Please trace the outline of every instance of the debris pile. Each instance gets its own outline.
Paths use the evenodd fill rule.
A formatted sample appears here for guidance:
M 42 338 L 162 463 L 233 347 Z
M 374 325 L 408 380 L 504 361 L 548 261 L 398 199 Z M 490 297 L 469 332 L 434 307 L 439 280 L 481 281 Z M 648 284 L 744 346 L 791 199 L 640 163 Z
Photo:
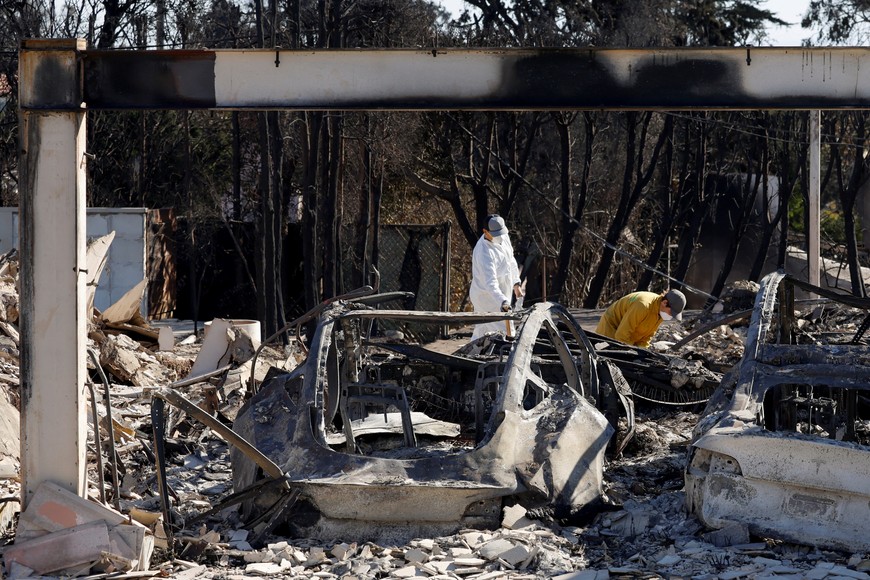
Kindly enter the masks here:
M 745 280 L 740 280 L 727 283 L 718 300 L 711 310 L 712 314 L 730 314 L 752 309 L 760 286 L 757 282 Z
M 172 500 L 168 508 L 160 500 L 151 409 L 155 393 L 170 385 L 223 424 L 232 425 L 250 382 L 252 353 L 258 352 L 254 380 L 261 383 L 271 367 L 292 369 L 302 356 L 258 344 L 231 322 L 213 324 L 206 338 L 182 336 L 177 344 L 137 317 L 138 309 L 119 308 L 96 315 L 88 336 L 96 361 L 89 360 L 96 382 L 104 369 L 109 396 L 93 402 L 98 417 L 89 457 L 89 501 L 47 484 L 40 487 L 14 531 L 10 527 L 18 507 L 18 359 L 16 257 L 0 257 L 0 468 L 0 522 L 12 542 L 2 549 L 7 577 L 20 578 L 35 575 L 170 576 L 174 578 L 405 578 L 418 577 L 486 580 L 546 578 L 602 580 L 612 577 L 721 579 L 792 578 L 870 580 L 870 556 L 815 549 L 751 535 L 744 525 L 711 532 L 686 513 L 683 480 L 687 448 L 699 417 L 687 407 L 646 406 L 636 414 L 636 435 L 619 458 L 606 464 L 604 489 L 608 501 L 592 512 L 566 515 L 509 505 L 501 514 L 501 528 L 489 530 L 464 529 L 452 535 L 417 538 L 397 546 L 348 539 L 329 543 L 286 537 L 283 527 L 243 529 L 233 491 L 229 446 L 221 431 L 205 426 L 184 409 L 172 407 L 165 426 L 165 486 Z M 691 330 L 664 324 L 659 334 L 661 353 L 680 354 L 667 360 L 668 385 L 696 390 L 713 380 L 715 373 L 739 360 L 747 318 L 726 322 L 721 322 L 675 349 L 671 347 L 690 336 Z M 854 335 L 860 323 L 852 312 L 812 308 L 803 313 L 800 329 L 805 335 L 847 329 Z M 51 519 L 48 503 L 66 508 L 69 518 Z M 110 432 L 116 444 L 114 454 L 97 441 L 108 440 Z M 95 465 L 98 452 L 106 462 L 101 471 Z M 695 321 L 695 330 L 714 321 Z M 743 303 L 736 299 L 732 307 L 738 312 Z M 119 509 L 108 508 L 108 501 L 116 501 Z M 135 293 L 125 303 L 138 303 Z

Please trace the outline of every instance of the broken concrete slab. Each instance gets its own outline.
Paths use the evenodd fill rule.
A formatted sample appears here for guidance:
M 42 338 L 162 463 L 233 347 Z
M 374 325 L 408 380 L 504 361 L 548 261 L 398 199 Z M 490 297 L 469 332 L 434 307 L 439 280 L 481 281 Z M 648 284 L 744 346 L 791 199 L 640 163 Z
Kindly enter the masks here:
M 88 243 L 86 252 L 87 274 L 87 281 L 86 286 L 87 290 L 86 303 L 88 317 L 93 311 L 94 301 L 101 274 L 107 262 L 107 258 L 110 246 L 115 236 L 115 232 L 113 231 L 108 234 L 95 239 Z
M 705 533 L 701 536 L 707 541 L 717 547 L 724 547 L 750 543 L 749 527 L 745 524 L 735 522 L 720 529 Z
M 175 345 L 175 338 L 173 330 L 167 326 L 163 326 L 158 329 L 158 349 L 161 351 L 171 351 Z
M 147 284 L 147 279 L 143 279 L 103 312 L 101 316 L 102 320 L 106 323 L 115 324 L 125 323 L 135 319 L 138 314 L 141 319 L 141 308 Z
M 21 538 L 28 539 L 45 533 L 58 531 L 96 521 L 103 521 L 110 525 L 117 525 L 128 521 L 126 517 L 112 509 L 81 497 L 52 482 L 43 482 L 37 488 L 26 509 L 21 515 L 16 539 Z
M 17 408 L 12 402 L 7 391 L 3 390 L 0 393 L 0 457 L 7 457 L 17 460 L 20 458 L 20 414 Z
M 4 551 L 7 573 L 11 570 L 12 562 L 26 566 L 38 574 L 47 574 L 79 565 L 95 563 L 101 559 L 103 554 L 113 552 L 109 540 L 108 527 L 106 521 L 95 521 L 50 533 L 15 544 Z
M 259 336 L 255 336 L 255 326 L 251 323 L 257 321 L 248 321 L 238 326 L 231 320 L 217 318 L 207 324 L 207 330 L 204 335 L 203 343 L 199 353 L 196 358 L 188 378 L 194 378 L 208 373 L 224 366 L 234 359 L 240 364 L 252 359 L 260 340 Z
M 534 525 L 534 521 L 527 517 L 526 518 L 527 510 L 522 506 L 518 504 L 511 506 L 504 507 L 503 513 L 502 526 L 506 528 L 516 530 L 526 528 Z
M 490 541 L 480 546 L 478 552 L 482 557 L 492 561 L 498 559 L 504 553 L 514 548 L 515 544 L 507 539 L 499 538 Z
M 44 482 L 38 486 L 25 511 L 21 513 L 16 534 L 16 548 L 5 553 L 6 562 L 16 561 L 41 573 L 66 569 L 100 561 L 109 562 L 118 570 L 148 570 L 154 547 L 154 538 L 146 528 L 116 511 L 103 505 L 84 499 L 52 482 Z M 69 530 L 77 530 L 81 538 L 74 540 L 68 539 Z M 98 550 L 97 557 L 93 558 L 93 550 Z M 34 569 L 34 564 L 41 558 L 40 562 Z M 44 568 L 50 564 L 50 571 Z
M 124 335 L 113 336 L 108 335 L 100 346 L 100 363 L 105 370 L 121 381 L 127 383 L 132 383 L 138 371 L 143 367 L 134 350 L 139 347 L 133 340 Z

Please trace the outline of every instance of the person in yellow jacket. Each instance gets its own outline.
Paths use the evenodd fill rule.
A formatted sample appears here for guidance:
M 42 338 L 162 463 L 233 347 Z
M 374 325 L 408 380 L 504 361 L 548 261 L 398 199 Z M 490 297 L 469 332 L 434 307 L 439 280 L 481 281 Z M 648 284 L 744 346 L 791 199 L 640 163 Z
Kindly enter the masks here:
M 682 320 L 682 312 L 686 303 L 686 296 L 678 290 L 671 289 L 661 294 L 643 291 L 631 293 L 621 298 L 609 306 L 601 317 L 596 329 L 596 333 L 615 339 L 627 344 L 648 349 L 652 338 L 663 320 Z

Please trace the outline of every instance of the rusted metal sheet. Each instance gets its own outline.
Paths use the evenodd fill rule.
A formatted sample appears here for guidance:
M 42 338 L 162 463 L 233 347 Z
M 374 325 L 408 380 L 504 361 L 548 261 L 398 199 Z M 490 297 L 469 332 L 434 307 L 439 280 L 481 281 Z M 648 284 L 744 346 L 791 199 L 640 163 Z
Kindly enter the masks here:
M 167 51 L 81 51 L 85 103 L 92 109 L 240 108 L 255 109 L 536 110 L 567 109 L 649 110 L 664 109 L 857 109 L 870 108 L 870 79 L 862 72 L 870 69 L 870 49 L 862 48 L 762 48 L 546 49 L 326 50 L 316 51 L 264 50 Z M 51 107 L 47 99 L 23 101 L 25 106 Z M 40 73 L 35 80 L 49 77 Z

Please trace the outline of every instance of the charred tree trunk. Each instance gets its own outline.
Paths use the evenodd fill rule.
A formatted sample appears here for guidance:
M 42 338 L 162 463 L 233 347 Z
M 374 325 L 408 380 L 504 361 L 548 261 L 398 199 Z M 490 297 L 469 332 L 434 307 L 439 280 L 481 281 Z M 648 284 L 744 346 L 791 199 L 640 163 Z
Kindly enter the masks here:
M 607 245 L 604 249 L 595 275 L 590 285 L 589 292 L 583 305 L 586 309 L 596 307 L 603 291 L 619 239 L 643 190 L 651 178 L 667 135 L 668 131 L 664 130 L 660 133 L 648 166 L 644 169 L 642 154 L 646 139 L 646 135 L 653 113 L 645 113 L 641 122 L 642 127 L 640 139 L 637 138 L 636 113 L 627 113 L 627 124 L 626 158 L 621 198 L 618 209 L 610 226 L 606 237 Z M 669 128 L 673 118 L 669 116 L 665 120 L 665 126 Z
M 327 204 L 324 223 L 329 228 L 326 239 L 328 244 L 323 250 L 330 260 L 331 270 L 328 279 L 332 285 L 332 295 L 341 294 L 344 290 L 342 282 L 343 274 L 342 270 L 341 245 L 341 174 L 343 165 L 342 152 L 342 114 L 337 112 L 331 114 L 328 120 L 329 132 L 329 146 L 327 190 L 326 198 Z
M 486 226 L 486 217 L 491 213 L 489 201 L 489 181 L 494 133 L 495 117 L 493 113 L 488 113 L 485 131 L 487 141 L 480 154 L 479 170 L 475 172 L 474 152 L 479 149 L 472 142 L 469 148 L 470 153 L 469 166 L 472 180 L 471 187 L 474 199 L 475 215 L 477 226 L 476 233 L 480 233 L 480 228 Z
M 302 224 L 303 234 L 303 254 L 305 258 L 303 266 L 305 309 L 310 310 L 322 300 L 320 291 L 322 274 L 321 249 L 318 234 L 319 226 L 318 213 L 319 199 L 317 183 L 319 150 L 324 114 L 320 112 L 305 113 L 307 121 L 302 139 L 302 176 L 303 216 Z
M 713 198 L 706 190 L 707 170 L 707 151 L 708 131 L 707 127 L 701 124 L 694 157 L 694 183 L 689 196 L 694 192 L 694 199 L 688 205 L 689 227 L 683 229 L 678 244 L 678 261 L 672 277 L 681 280 L 685 279 L 692 259 L 695 246 L 699 237 L 704 222 L 710 210 L 710 205 Z
M 379 231 L 380 222 L 381 200 L 383 195 L 384 183 L 384 177 L 385 171 L 382 163 L 379 169 L 376 177 L 377 185 L 374 190 L 372 216 L 372 263 L 379 271 L 379 251 L 380 229 Z
M 657 267 L 666 248 L 676 211 L 676 201 L 680 196 L 673 196 L 675 202 L 671 201 L 672 176 L 674 159 L 673 126 L 671 126 L 667 137 L 663 161 L 660 171 L 660 177 L 658 191 L 660 201 L 659 205 L 662 214 L 660 227 L 653 228 L 655 237 L 652 250 L 646 261 L 647 268 L 642 272 L 635 291 L 648 290 L 652 281 L 653 269 Z
M 265 289 L 270 298 L 267 313 L 266 336 L 270 336 L 285 324 L 283 293 L 283 218 L 284 214 L 282 162 L 283 156 L 283 137 L 280 127 L 278 111 L 272 111 L 267 114 L 267 123 L 269 127 L 271 167 L 270 191 L 271 199 L 269 221 L 266 225 L 269 227 L 269 253 L 267 257 L 267 263 L 271 270 L 271 274 L 267 278 L 268 285 Z M 284 339 L 286 345 L 286 335 Z
M 560 176 L 561 192 L 560 196 L 561 240 L 557 265 L 552 287 L 552 292 L 557 301 L 564 302 L 562 298 L 573 248 L 573 236 L 576 230 L 576 226 L 572 220 L 571 163 L 571 142 L 570 125 L 574 117 L 574 115 L 554 114 L 555 124 L 559 137 L 561 157 L 560 170 Z
M 571 173 L 572 156 L 571 125 L 576 116 L 563 113 L 554 113 L 553 116 L 560 143 L 560 182 L 561 186 L 560 203 L 561 238 L 556 271 L 554 277 L 552 287 L 552 294 L 555 300 L 564 303 L 563 293 L 568 275 L 573 248 L 573 238 L 578 226 L 577 222 L 573 219 Z
M 793 173 L 793 167 L 801 167 L 805 164 L 808 152 L 808 144 L 799 144 L 797 165 L 792 163 L 790 143 L 786 142 L 782 146 L 779 155 L 780 180 L 776 198 L 779 202 L 772 218 L 768 219 L 770 211 L 770 196 L 765 192 L 762 216 L 764 226 L 757 253 L 747 279 L 758 282 L 761 278 L 770 245 L 778 228 L 780 228 L 779 245 L 777 253 L 777 268 L 783 268 L 785 264 L 785 248 L 788 238 L 787 234 L 789 226 L 787 216 L 792 193 L 799 177 L 799 173 Z M 795 123 L 795 116 L 790 114 L 787 118 L 787 130 Z M 806 130 L 806 122 L 802 129 Z
M 524 177 L 529 158 L 543 119 L 542 114 L 534 117 L 530 125 L 527 138 L 520 151 L 519 121 L 515 121 L 513 133 L 514 137 L 511 148 L 512 153 L 510 166 L 505 169 L 503 198 L 499 208 L 501 215 L 510 215 L 521 186 L 525 181 Z
M 847 185 L 843 188 L 841 173 L 842 162 L 838 164 L 838 176 L 840 180 L 840 197 L 844 221 L 844 233 L 848 264 L 850 275 L 852 292 L 854 296 L 865 297 L 866 291 L 859 261 L 856 235 L 855 206 L 858 193 L 865 180 L 864 142 L 866 131 L 864 114 L 849 113 L 848 117 L 854 119 L 856 139 L 852 147 L 853 152 L 852 169 Z
M 256 233 L 255 272 L 257 287 L 257 316 L 262 322 L 264 331 L 268 337 L 274 332 L 270 320 L 270 313 L 273 306 L 270 294 L 267 289 L 271 287 L 270 281 L 271 273 L 271 259 L 274 254 L 274 241 L 271 235 L 271 221 L 274 210 L 272 206 L 273 200 L 270 189 L 271 165 L 269 151 L 270 144 L 269 129 L 265 113 L 257 113 L 258 131 L 258 141 L 260 152 L 260 163 L 258 183 L 259 214 L 255 229 Z
M 360 234 L 361 238 L 362 262 L 360 277 L 360 286 L 367 283 L 367 275 L 371 271 L 372 257 L 371 243 L 373 238 L 372 226 L 373 222 L 372 218 L 374 197 L 372 155 L 370 143 L 372 138 L 371 131 L 371 117 L 366 113 L 364 117 L 365 137 L 361 145 L 362 153 L 362 177 Z
M 747 175 L 741 188 L 743 192 L 742 201 L 735 226 L 731 236 L 730 242 L 719 273 L 710 293 L 717 297 L 721 294 L 734 263 L 741 243 L 749 226 L 762 180 L 766 180 L 766 168 L 768 155 L 767 147 L 763 147 L 762 158 L 762 163 L 758 168 L 753 182 L 751 173 Z M 758 149 L 758 141 L 756 146 L 747 156 L 747 162 L 757 157 Z

